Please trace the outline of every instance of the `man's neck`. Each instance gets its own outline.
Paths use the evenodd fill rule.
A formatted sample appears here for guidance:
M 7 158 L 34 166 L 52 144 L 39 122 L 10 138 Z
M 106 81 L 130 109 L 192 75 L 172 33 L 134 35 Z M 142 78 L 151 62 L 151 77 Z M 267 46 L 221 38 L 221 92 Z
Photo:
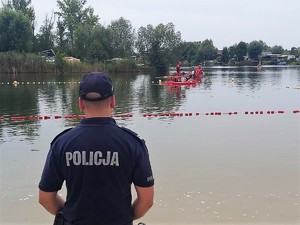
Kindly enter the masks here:
M 102 117 L 112 117 L 112 109 L 110 108 L 105 108 L 105 109 L 89 110 L 84 110 L 84 111 L 86 118 Z

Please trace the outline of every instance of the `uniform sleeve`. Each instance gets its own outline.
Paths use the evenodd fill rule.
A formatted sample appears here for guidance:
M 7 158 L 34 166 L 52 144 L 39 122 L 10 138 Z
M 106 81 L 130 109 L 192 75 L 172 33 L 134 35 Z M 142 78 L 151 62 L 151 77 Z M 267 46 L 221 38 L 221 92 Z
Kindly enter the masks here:
M 154 185 L 154 179 L 150 162 L 149 155 L 147 148 L 145 144 L 139 144 L 137 157 L 136 161 L 136 165 L 133 178 L 133 182 L 136 186 L 143 187 L 149 187 Z
M 64 180 L 61 175 L 59 166 L 59 162 L 56 155 L 53 147 L 52 146 L 48 153 L 44 167 L 39 185 L 39 189 L 46 192 L 55 192 L 61 189 Z

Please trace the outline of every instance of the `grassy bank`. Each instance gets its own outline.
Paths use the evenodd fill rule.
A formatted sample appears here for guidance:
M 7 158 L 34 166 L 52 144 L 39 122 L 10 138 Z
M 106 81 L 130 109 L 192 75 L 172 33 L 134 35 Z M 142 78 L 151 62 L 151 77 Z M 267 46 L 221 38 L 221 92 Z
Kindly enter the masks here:
M 25 53 L 24 54 L 20 53 L 12 52 L 0 52 L 0 73 L 23 73 L 44 72 L 42 73 L 51 72 L 55 72 L 55 65 L 46 62 L 46 60 L 37 55 Z
M 26 53 L 6 52 L 0 52 L 0 73 L 10 74 L 25 73 L 83 73 L 92 71 L 115 72 L 135 72 L 143 70 L 144 68 L 139 67 L 137 63 L 132 60 L 128 60 L 110 61 L 89 63 L 83 62 L 72 62 L 72 63 L 64 61 L 62 55 L 57 55 L 55 62 L 47 62 L 45 58 L 35 54 Z

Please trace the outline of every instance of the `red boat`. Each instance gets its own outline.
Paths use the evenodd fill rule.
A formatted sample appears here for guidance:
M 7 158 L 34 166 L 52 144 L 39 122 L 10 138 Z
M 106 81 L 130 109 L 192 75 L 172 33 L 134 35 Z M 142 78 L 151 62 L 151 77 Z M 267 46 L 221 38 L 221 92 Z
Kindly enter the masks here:
M 183 74 L 180 76 L 172 75 L 166 76 L 170 78 L 170 80 L 162 82 L 160 81 L 159 80 L 160 84 L 167 85 L 171 86 L 171 85 L 175 86 L 175 85 L 179 86 L 180 85 L 194 85 L 202 82 L 202 78 L 206 77 L 205 76 L 205 73 L 201 70 L 199 68 L 199 70 L 195 75 L 191 72 Z
M 162 82 L 163 85 L 193 85 L 199 82 L 197 80 L 189 79 L 191 80 L 183 81 L 177 81 L 171 80 Z

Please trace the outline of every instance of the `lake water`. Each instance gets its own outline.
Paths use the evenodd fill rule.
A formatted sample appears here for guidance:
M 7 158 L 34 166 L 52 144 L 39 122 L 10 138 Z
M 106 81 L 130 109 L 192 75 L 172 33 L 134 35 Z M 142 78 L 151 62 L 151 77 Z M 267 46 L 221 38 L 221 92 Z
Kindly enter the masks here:
M 156 75 L 138 74 L 110 74 L 115 84 L 117 104 L 114 115 L 118 124 L 132 129 L 145 139 L 150 153 L 155 180 L 155 204 L 148 214 L 140 220 L 148 224 L 291 224 L 300 224 L 300 67 L 264 67 L 258 71 L 256 67 L 205 67 L 206 76 L 203 82 L 194 86 L 168 87 L 159 84 L 159 80 L 165 79 Z M 53 218 L 37 202 L 37 187 L 46 155 L 51 141 L 57 133 L 78 123 L 79 119 L 69 117 L 77 117 L 80 113 L 77 106 L 78 84 L 82 75 L 0 75 L 0 214 L 0 224 L 53 224 Z M 19 84 L 13 85 L 16 80 Z

